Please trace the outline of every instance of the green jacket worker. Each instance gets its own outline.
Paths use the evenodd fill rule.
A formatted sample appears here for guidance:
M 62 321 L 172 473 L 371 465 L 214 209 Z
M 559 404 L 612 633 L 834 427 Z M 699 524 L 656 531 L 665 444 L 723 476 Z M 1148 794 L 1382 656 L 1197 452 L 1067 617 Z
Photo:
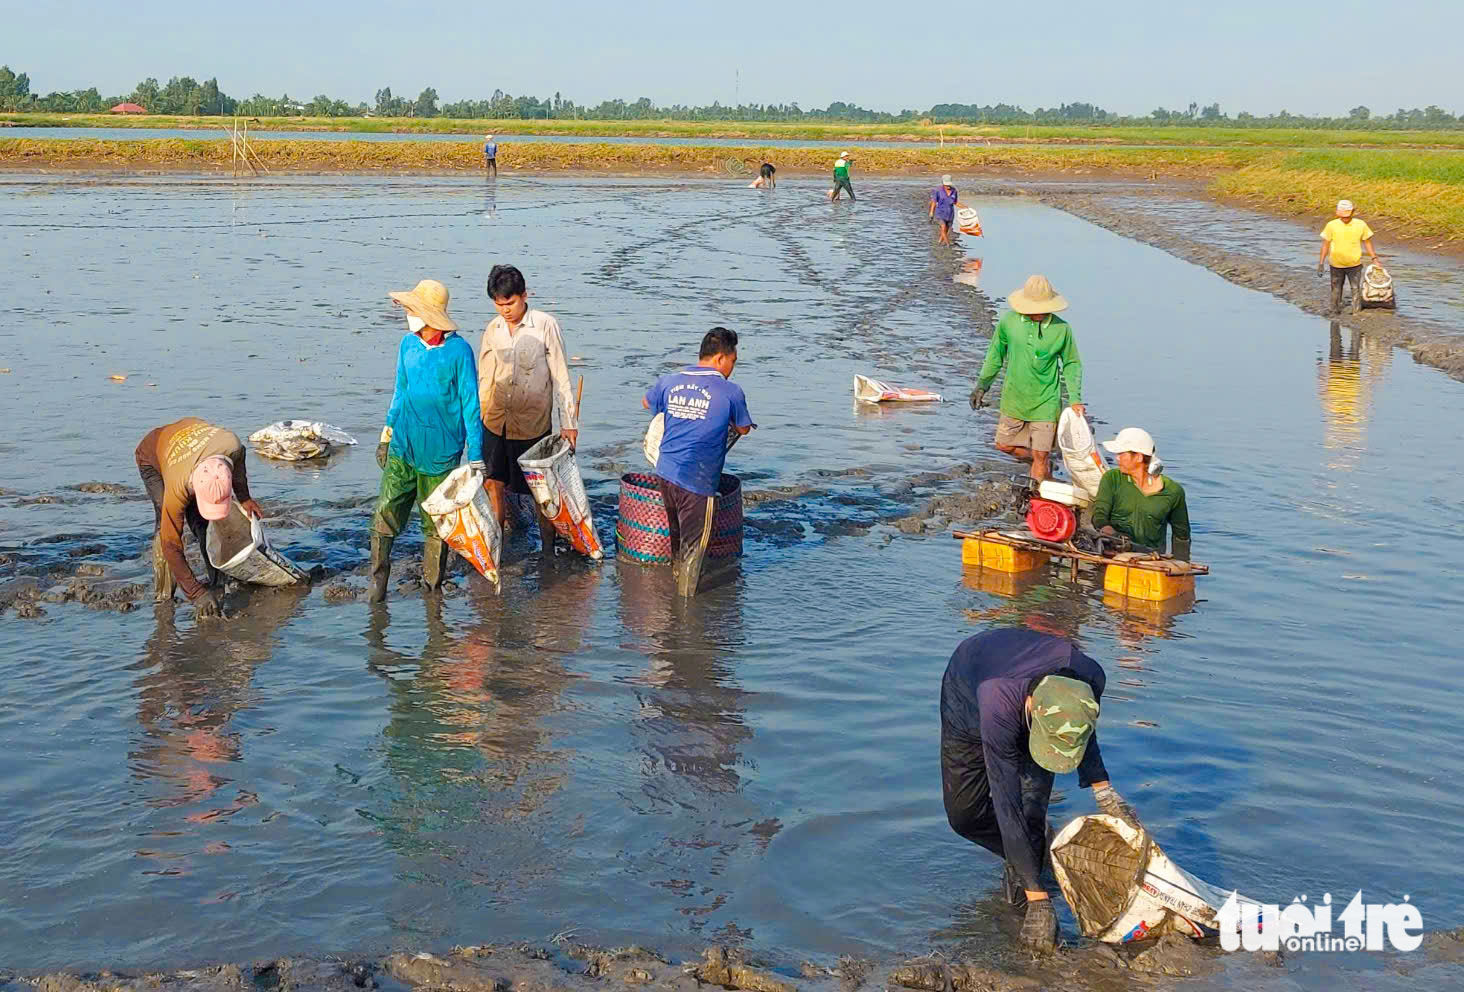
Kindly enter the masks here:
M 1087 412 L 1082 400 L 1082 362 L 1069 324 L 1055 315 L 1069 305 L 1043 275 L 1032 275 L 1022 288 L 1007 297 L 1011 308 L 998 322 L 969 402 L 974 410 L 985 405 L 985 395 L 1005 365 L 1006 370 L 994 447 L 1031 465 L 1031 478 L 1040 481 L 1051 477 L 1049 462 L 1062 405 L 1059 381 L 1066 387 L 1068 401 L 1081 417 Z
M 1102 478 L 1093 508 L 1093 526 L 1106 534 L 1122 533 L 1139 545 L 1161 551 L 1165 544 L 1166 528 L 1173 533 L 1173 557 L 1188 561 L 1191 554 L 1191 531 L 1184 488 L 1166 475 L 1150 473 L 1155 461 L 1155 445 L 1151 436 L 1142 429 L 1130 427 L 1122 430 L 1114 440 L 1102 442 L 1107 450 L 1117 455 L 1119 467 L 1108 471 Z

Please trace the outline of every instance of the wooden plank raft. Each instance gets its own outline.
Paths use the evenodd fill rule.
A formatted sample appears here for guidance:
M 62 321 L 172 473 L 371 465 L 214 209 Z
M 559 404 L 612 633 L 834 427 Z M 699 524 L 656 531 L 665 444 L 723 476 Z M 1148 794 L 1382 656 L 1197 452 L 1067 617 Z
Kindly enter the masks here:
M 1071 580 L 1077 580 L 1080 565 L 1104 566 L 1104 589 L 1137 599 L 1160 601 L 1193 591 L 1195 576 L 1209 574 L 1209 567 L 1203 563 L 1187 562 L 1148 552 L 1128 552 L 1106 557 L 1078 549 L 1069 542 L 1059 543 L 1045 541 L 1023 533 L 984 530 L 976 532 L 956 531 L 953 536 L 963 542 L 963 560 L 964 564 L 1006 572 L 1023 572 L 1044 566 L 1054 557 L 1069 562 Z

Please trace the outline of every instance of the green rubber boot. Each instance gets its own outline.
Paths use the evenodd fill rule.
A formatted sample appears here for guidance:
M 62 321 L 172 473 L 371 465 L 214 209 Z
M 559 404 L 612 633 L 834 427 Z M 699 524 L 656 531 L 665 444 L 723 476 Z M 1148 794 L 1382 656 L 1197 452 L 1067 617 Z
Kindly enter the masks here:
M 163 553 L 160 535 L 155 535 L 151 547 L 151 557 L 154 579 L 154 594 L 156 602 L 170 602 L 174 597 L 176 584 Z
M 371 578 L 368 601 L 374 603 L 379 603 L 385 600 L 391 565 L 390 559 L 394 539 L 373 531 L 370 541 L 371 563 Z
M 424 585 L 431 591 L 438 591 L 447 575 L 448 557 L 448 548 L 440 537 L 433 535 L 427 537 L 424 544 L 424 553 L 422 571 Z

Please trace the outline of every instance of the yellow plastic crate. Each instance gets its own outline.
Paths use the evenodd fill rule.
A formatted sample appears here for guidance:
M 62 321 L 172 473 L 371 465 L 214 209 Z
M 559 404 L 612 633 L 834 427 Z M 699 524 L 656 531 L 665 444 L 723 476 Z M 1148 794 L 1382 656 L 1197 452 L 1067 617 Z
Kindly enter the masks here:
M 1136 568 L 1118 564 L 1110 564 L 1105 567 L 1104 584 L 1105 591 L 1134 599 L 1158 602 L 1171 599 L 1195 591 L 1195 578 L 1193 574 L 1173 575 L 1160 571 Z
M 962 542 L 962 565 L 972 565 L 991 570 L 1010 573 L 1026 572 L 1046 565 L 1051 557 L 1046 553 L 1031 551 L 976 537 L 965 537 Z

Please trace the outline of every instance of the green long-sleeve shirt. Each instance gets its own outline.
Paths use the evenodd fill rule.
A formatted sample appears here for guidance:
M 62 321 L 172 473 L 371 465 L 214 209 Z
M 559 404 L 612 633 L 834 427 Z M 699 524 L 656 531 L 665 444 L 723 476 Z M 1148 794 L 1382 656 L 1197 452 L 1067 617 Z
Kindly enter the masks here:
M 1103 475 L 1093 507 L 1092 524 L 1097 529 L 1110 525 L 1142 546 L 1163 551 L 1167 526 L 1173 536 L 1173 555 L 1187 561 L 1190 555 L 1191 533 L 1184 488 L 1166 475 L 1161 475 L 1163 488 L 1153 495 L 1144 494 L 1128 475 L 1115 467 Z
M 1049 315 L 1040 324 L 1025 315 L 1009 310 L 997 324 L 978 378 L 979 389 L 988 389 L 1005 363 L 1007 370 L 1001 397 L 1000 413 L 1028 422 L 1057 422 L 1062 407 L 1058 379 L 1060 374 L 1067 391 L 1069 404 L 1082 403 L 1082 362 L 1069 324 L 1057 315 Z

